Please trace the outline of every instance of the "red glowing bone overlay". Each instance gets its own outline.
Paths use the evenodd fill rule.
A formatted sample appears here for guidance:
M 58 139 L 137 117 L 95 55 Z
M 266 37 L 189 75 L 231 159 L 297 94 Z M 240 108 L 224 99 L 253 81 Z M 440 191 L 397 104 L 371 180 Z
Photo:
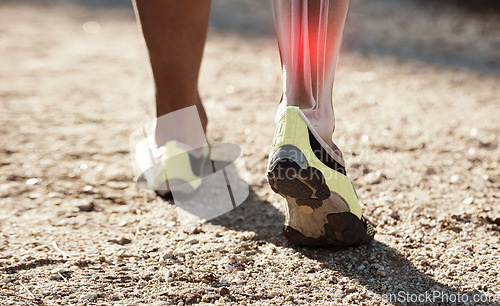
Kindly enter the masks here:
M 286 71 L 286 89 L 291 87 L 305 90 L 313 101 L 312 107 L 324 100 L 331 102 L 331 93 L 335 72 L 349 1 L 345 0 L 314 0 L 310 1 L 298 0 L 275 1 L 275 19 L 283 66 Z
M 284 95 L 283 100 L 284 104 L 299 106 L 317 130 L 323 139 L 331 138 L 334 127 L 334 115 L 332 105 L 332 93 L 337 63 L 350 0 L 274 0 L 274 11 L 276 28 L 284 76 Z

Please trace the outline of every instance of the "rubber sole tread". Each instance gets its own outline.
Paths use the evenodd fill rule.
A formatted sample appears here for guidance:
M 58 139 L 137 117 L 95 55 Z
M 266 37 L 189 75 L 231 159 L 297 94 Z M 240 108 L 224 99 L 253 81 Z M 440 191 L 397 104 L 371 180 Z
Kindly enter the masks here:
M 272 170 L 268 170 L 268 182 L 274 192 L 286 198 L 289 197 L 294 199 L 298 206 L 307 206 L 314 210 L 320 208 L 330 196 L 330 190 L 321 171 L 313 167 L 308 167 L 304 169 L 294 162 L 290 160 L 280 160 Z M 373 235 L 368 235 L 366 221 L 349 212 L 344 212 L 340 213 L 331 213 L 326 216 L 327 221 L 324 226 L 324 235 L 316 238 L 307 236 L 295 229 L 292 225 L 284 227 L 284 233 L 288 240 L 295 244 L 303 246 L 320 247 L 344 247 L 361 245 L 368 243 L 373 239 Z

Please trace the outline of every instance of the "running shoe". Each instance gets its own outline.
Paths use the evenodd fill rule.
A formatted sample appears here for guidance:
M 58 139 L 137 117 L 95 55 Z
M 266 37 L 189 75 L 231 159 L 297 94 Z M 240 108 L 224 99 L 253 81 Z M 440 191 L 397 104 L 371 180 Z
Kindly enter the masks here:
M 301 110 L 297 107 L 289 106 L 284 111 L 277 119 L 277 126 L 274 141 L 272 145 L 267 171 L 269 184 L 274 192 L 286 199 L 286 208 L 284 230 L 285 236 L 293 243 L 304 246 L 325 247 L 341 247 L 362 245 L 368 243 L 373 239 L 375 232 L 373 227 L 363 216 L 356 192 L 346 173 L 343 159 L 326 144 L 313 129 L 311 124 Z
M 158 160 L 160 161 L 147 169 L 137 178 L 137 182 L 141 187 L 154 190 L 156 194 L 165 200 L 172 200 L 171 190 L 175 187 L 177 192 L 185 194 L 192 194 L 198 190 L 202 183 L 202 178 L 210 171 L 212 166 L 210 160 L 210 148 L 208 144 L 198 149 L 194 149 L 178 141 L 173 140 L 167 142 L 165 145 L 153 151 L 146 147 L 136 149 L 136 152 L 142 152 L 142 154 L 136 154 L 137 163 L 149 159 Z

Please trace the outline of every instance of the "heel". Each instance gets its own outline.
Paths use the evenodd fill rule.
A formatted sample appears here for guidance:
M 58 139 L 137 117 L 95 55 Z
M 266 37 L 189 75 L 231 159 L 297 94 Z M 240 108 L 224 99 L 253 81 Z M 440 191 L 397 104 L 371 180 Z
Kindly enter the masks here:
M 276 160 L 272 163 L 272 167 L 268 172 L 268 182 L 274 192 L 279 194 L 297 205 L 302 212 L 308 214 L 312 214 L 317 209 L 323 205 L 323 201 L 330 197 L 330 190 L 326 184 L 324 176 L 318 169 L 311 167 L 302 167 L 297 161 L 290 158 L 281 158 Z

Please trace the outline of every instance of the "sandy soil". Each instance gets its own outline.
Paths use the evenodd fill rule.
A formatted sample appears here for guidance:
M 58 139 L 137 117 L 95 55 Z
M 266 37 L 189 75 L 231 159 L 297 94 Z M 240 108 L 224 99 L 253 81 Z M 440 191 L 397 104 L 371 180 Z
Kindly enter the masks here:
M 128 137 L 132 131 L 153 116 L 153 92 L 145 51 L 131 11 L 110 8 L 95 10 L 74 6 L 32 5 L 0 1 L 0 305 L 47 304 L 155 304 L 160 305 L 201 303 L 268 304 L 399 304 L 431 291 L 441 292 L 450 303 L 479 297 L 491 304 L 499 300 L 500 175 L 499 166 L 500 98 L 499 17 L 491 12 L 473 13 L 405 0 L 353 1 L 336 83 L 335 102 L 337 121 L 335 140 L 344 152 L 366 215 L 377 227 L 376 239 L 371 245 L 345 250 L 297 248 L 287 242 L 280 230 L 284 220 L 282 203 L 265 183 L 265 166 L 274 128 L 273 118 L 281 90 L 279 59 L 268 8 L 247 4 L 248 18 L 221 19 L 225 16 L 244 16 L 236 1 L 228 3 L 229 12 L 222 13 L 222 0 L 216 3 L 214 26 L 207 44 L 201 80 L 202 94 L 210 120 L 209 140 L 241 145 L 249 172 L 250 196 L 239 209 L 196 227 L 182 227 L 176 222 L 175 207 L 134 186 L 128 152 Z M 266 19 L 247 31 L 247 24 Z

